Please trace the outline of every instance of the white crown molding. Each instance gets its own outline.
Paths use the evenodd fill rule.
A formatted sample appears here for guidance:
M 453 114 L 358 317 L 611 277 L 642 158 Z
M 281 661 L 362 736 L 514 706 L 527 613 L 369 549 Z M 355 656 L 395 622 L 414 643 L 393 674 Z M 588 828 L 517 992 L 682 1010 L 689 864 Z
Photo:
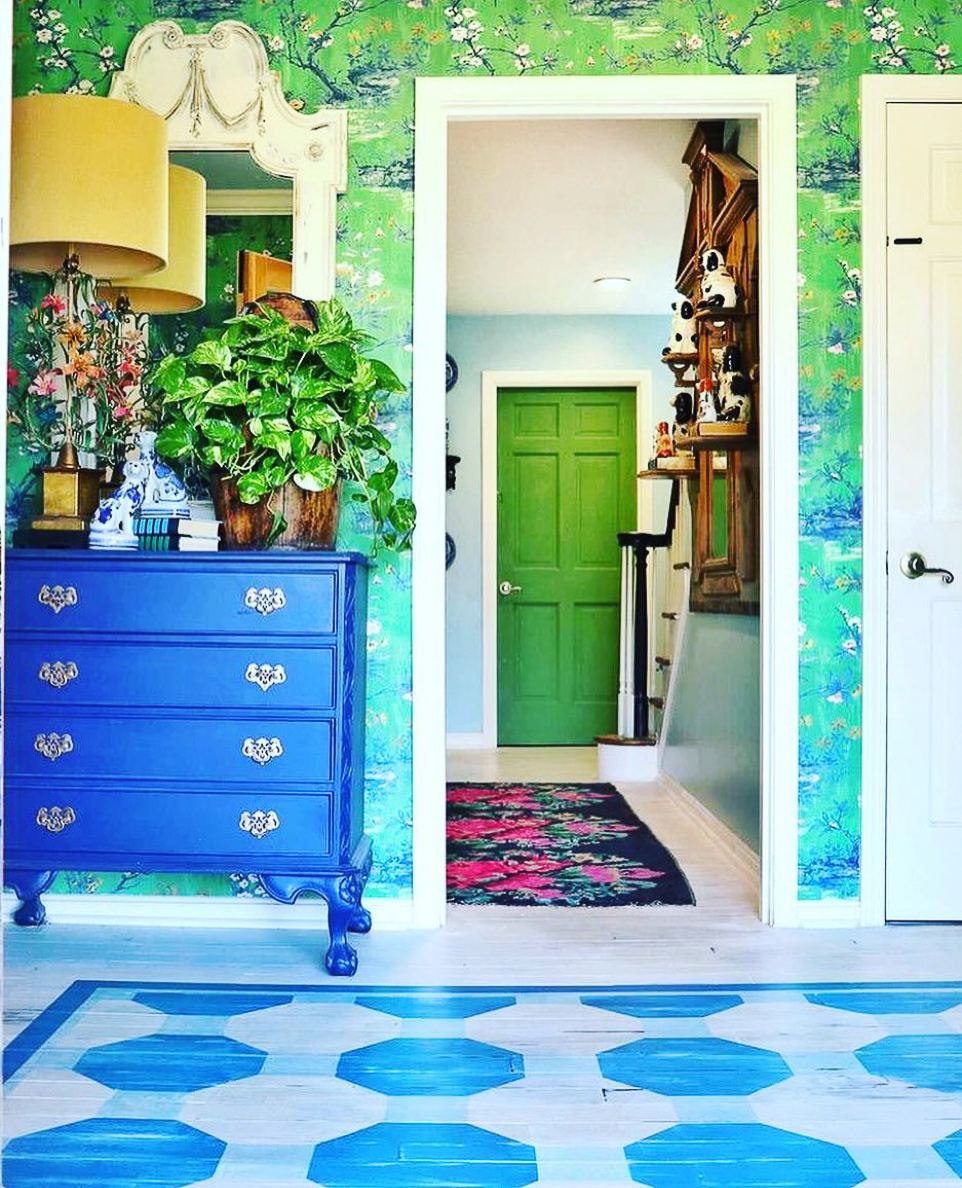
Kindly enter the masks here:
M 291 215 L 293 211 L 293 202 L 292 193 L 289 189 L 281 190 L 247 189 L 239 190 L 208 190 L 206 207 L 208 215 Z

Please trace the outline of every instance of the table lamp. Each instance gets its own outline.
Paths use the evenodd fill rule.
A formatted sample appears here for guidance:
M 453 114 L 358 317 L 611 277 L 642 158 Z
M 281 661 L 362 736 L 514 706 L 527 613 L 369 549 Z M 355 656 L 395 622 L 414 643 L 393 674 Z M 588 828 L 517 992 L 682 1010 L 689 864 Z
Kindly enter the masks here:
M 11 160 L 10 268 L 63 276 L 68 318 L 74 319 L 83 276 L 137 276 L 161 270 L 168 262 L 167 130 L 162 115 L 119 100 L 80 95 L 37 95 L 16 98 L 12 103 Z M 37 528 L 83 529 L 99 498 L 99 473 L 79 467 L 77 448 L 78 393 L 72 375 L 64 376 L 63 441 L 56 464 L 43 470 L 43 516 L 32 524 Z

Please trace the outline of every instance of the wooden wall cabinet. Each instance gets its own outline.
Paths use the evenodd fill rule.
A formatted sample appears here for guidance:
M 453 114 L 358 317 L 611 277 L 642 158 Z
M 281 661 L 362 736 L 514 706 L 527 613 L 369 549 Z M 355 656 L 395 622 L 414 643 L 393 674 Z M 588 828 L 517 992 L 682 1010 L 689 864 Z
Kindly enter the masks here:
M 757 174 L 752 166 L 725 148 L 725 125 L 721 122 L 701 122 L 696 128 L 683 157 L 690 170 L 692 194 L 678 266 L 676 288 L 695 304 L 698 329 L 698 358 L 691 374 L 697 408 L 697 386 L 710 379 L 717 387 L 725 347 L 737 345 L 741 351 L 742 369 L 751 386 L 752 415 L 748 425 L 696 425 L 690 441 L 697 471 L 688 484 L 693 516 L 691 610 L 747 614 L 758 614 L 758 518 L 759 481 L 758 422 L 762 413 L 759 397 L 757 281 L 758 277 Z M 702 297 L 702 254 L 709 246 L 721 250 L 738 286 L 739 299 L 735 310 L 697 309 Z

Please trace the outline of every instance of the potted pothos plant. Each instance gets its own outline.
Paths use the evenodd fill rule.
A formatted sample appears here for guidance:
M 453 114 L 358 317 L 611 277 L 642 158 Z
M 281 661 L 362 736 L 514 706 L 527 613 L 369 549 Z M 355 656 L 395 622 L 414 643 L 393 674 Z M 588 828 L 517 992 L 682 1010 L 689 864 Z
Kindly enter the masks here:
M 373 521 L 375 540 L 395 549 L 407 549 L 416 520 L 413 501 L 394 492 L 399 470 L 388 439 L 376 424 L 384 396 L 405 387 L 390 366 L 366 353 L 374 342 L 337 298 L 316 304 L 287 298 L 299 308 L 300 320 L 293 320 L 266 302 L 258 302 L 227 322 L 220 336 L 200 343 L 187 355 L 167 355 L 158 366 L 152 381 L 160 396 L 161 424 L 155 449 L 164 457 L 181 460 L 210 474 L 212 493 L 228 546 L 252 547 L 277 541 L 302 547 L 332 547 L 336 530 L 336 509 L 341 482 L 348 482 L 351 498 L 366 503 Z M 306 530 L 287 524 L 292 515 L 307 517 Z M 230 523 L 239 512 L 243 523 L 232 537 Z

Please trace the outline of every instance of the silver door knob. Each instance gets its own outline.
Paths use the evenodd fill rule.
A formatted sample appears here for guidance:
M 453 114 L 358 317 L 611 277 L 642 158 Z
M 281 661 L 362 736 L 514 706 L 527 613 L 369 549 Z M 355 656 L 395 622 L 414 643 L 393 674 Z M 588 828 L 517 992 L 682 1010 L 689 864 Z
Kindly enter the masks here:
M 521 587 L 517 585 L 513 585 L 510 581 L 506 580 L 499 583 L 499 592 L 503 595 L 509 595 L 515 593 L 521 592 Z
M 946 569 L 927 566 L 923 555 L 917 552 L 907 552 L 900 558 L 900 570 L 907 578 L 914 579 L 928 575 L 941 575 L 941 579 L 944 584 L 951 584 L 954 580 L 954 574 Z

